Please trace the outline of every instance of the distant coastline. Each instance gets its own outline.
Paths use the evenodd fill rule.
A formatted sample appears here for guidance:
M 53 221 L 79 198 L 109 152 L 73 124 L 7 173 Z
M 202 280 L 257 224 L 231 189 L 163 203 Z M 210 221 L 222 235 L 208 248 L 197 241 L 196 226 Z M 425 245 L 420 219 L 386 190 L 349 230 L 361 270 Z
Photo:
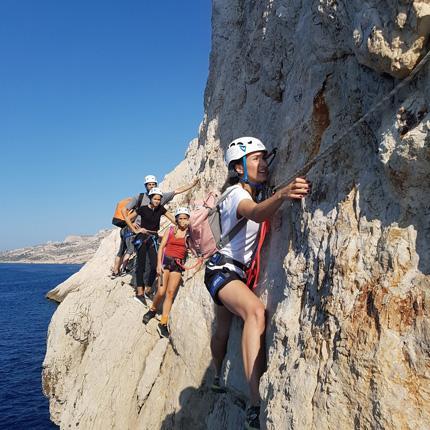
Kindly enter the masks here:
M 97 250 L 101 242 L 111 231 L 107 229 L 99 231 L 96 235 L 77 236 L 67 236 L 63 242 L 50 242 L 30 247 L 22 248 L 0 252 L 0 263 L 11 264 L 84 264 L 91 258 Z

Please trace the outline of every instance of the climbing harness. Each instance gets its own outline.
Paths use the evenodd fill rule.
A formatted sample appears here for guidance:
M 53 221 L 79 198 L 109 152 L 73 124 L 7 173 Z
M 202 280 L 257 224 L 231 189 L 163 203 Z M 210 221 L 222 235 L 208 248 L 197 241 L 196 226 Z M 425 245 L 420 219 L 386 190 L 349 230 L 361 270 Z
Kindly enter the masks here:
M 401 89 L 411 82 L 429 59 L 430 57 L 430 49 L 418 64 L 405 79 L 402 80 L 399 84 L 377 103 L 364 115 L 358 120 L 338 138 L 323 151 L 318 155 L 309 161 L 303 166 L 279 184 L 272 188 L 272 193 L 273 193 L 286 186 L 299 176 L 304 174 L 317 163 L 325 159 L 339 148 L 341 141 L 353 130 L 359 125 L 363 123 L 373 113 L 383 105 Z
M 156 236 L 154 235 L 149 236 L 151 237 L 153 244 L 154 247 L 156 252 L 158 252 L 158 246 L 159 248 L 158 241 L 158 236 L 157 234 L 157 239 L 155 238 Z
M 124 226 L 123 237 L 125 239 L 126 239 L 134 235 L 135 233 L 129 229 L 127 225 L 125 228 Z
M 208 264 L 208 267 L 213 266 L 222 266 L 226 264 L 231 264 L 237 267 L 245 274 L 246 284 L 250 289 L 255 289 L 259 280 L 260 268 L 260 260 L 261 250 L 268 232 L 270 229 L 270 222 L 266 220 L 262 222 L 260 227 L 258 241 L 257 245 L 253 253 L 250 263 L 246 265 L 240 262 L 218 252 L 211 257 Z
M 143 234 L 148 237 L 140 237 L 138 239 L 137 235 L 136 238 L 132 240 L 132 242 L 136 249 L 136 251 L 144 244 L 145 244 L 149 241 L 147 240 L 152 240 L 155 247 L 155 250 L 158 251 L 158 247 L 157 242 L 155 239 L 155 234 L 151 233 L 148 234 L 146 233 Z

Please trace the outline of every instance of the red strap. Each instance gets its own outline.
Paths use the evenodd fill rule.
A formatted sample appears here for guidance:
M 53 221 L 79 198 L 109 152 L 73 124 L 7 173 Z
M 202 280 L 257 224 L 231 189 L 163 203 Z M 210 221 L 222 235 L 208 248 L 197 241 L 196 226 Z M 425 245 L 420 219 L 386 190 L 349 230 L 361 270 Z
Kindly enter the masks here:
M 183 265 L 180 259 L 175 259 L 175 261 L 181 269 L 186 270 L 191 270 L 197 267 L 203 263 L 204 259 L 200 257 L 199 257 L 194 265 L 187 267 Z
M 247 286 L 251 288 L 251 289 L 255 289 L 257 285 L 259 277 L 260 271 L 260 255 L 261 249 L 264 243 L 266 235 L 270 228 L 270 224 L 268 220 L 265 220 L 262 224 L 260 231 L 259 239 L 255 254 L 250 266 L 246 272 L 247 282 Z

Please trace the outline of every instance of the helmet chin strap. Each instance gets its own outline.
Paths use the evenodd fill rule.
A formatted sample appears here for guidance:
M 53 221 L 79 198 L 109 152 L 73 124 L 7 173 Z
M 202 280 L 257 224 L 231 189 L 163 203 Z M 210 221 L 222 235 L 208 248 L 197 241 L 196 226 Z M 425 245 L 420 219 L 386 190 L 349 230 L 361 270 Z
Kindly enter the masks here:
M 242 178 L 241 177 L 240 182 L 247 184 L 248 184 L 252 187 L 255 188 L 256 191 L 261 191 L 264 187 L 264 185 L 260 183 L 255 183 L 249 180 L 248 175 L 247 167 L 246 162 L 246 155 L 242 157 L 242 162 L 244 170 L 244 174 Z

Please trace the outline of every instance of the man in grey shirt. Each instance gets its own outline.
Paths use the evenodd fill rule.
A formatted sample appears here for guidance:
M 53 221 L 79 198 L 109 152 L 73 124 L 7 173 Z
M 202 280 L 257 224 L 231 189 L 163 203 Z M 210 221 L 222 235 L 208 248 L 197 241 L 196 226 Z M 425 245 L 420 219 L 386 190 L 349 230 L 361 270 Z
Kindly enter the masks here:
M 199 179 L 195 179 L 191 184 L 183 186 L 178 188 L 173 191 L 163 192 L 162 200 L 161 201 L 161 205 L 164 205 L 168 203 L 177 195 L 187 191 L 194 187 L 199 181 Z M 150 190 L 158 185 L 158 181 L 154 175 L 146 175 L 145 178 L 145 185 L 146 191 L 141 198 L 141 202 L 139 207 L 143 206 L 147 206 L 150 202 L 148 194 Z M 128 218 L 129 211 L 133 209 L 138 209 L 136 204 L 138 204 L 140 195 L 137 195 L 131 199 L 131 200 L 121 212 L 125 220 Z M 140 217 L 137 217 L 134 223 L 140 228 Z

